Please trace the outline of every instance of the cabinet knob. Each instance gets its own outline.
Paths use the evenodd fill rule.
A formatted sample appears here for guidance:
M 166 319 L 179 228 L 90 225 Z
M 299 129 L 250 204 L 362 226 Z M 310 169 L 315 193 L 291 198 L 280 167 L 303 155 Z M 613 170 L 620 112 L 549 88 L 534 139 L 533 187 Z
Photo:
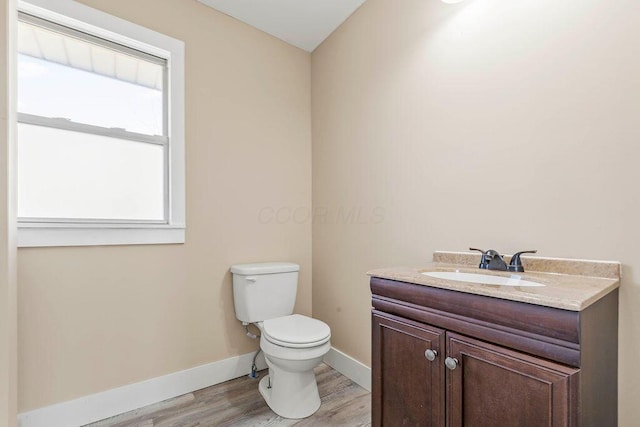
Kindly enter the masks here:
M 437 356 L 437 351 L 431 349 L 427 349 L 425 352 L 425 356 L 428 361 L 434 361 Z
M 457 359 L 449 357 L 448 356 L 445 360 L 445 364 L 448 369 L 453 370 L 457 367 L 459 362 L 458 361 Z

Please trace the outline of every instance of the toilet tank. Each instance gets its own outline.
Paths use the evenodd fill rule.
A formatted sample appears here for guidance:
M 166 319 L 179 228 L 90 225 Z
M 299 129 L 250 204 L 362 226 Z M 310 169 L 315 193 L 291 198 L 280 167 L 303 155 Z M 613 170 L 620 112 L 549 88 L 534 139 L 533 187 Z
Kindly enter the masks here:
M 252 323 L 292 314 L 296 297 L 299 265 L 293 263 L 275 262 L 267 263 L 243 264 L 232 265 L 231 270 L 233 276 L 233 292 L 236 318 L 243 322 Z

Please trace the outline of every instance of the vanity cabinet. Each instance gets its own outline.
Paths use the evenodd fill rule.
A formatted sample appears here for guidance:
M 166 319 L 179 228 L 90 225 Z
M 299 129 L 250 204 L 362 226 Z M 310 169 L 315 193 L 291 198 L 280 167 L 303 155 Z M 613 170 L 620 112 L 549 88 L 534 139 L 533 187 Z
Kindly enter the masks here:
M 373 312 L 372 421 L 375 426 L 617 426 L 617 290 L 612 291 L 582 311 L 572 311 L 435 288 L 427 286 L 373 277 L 371 281 Z

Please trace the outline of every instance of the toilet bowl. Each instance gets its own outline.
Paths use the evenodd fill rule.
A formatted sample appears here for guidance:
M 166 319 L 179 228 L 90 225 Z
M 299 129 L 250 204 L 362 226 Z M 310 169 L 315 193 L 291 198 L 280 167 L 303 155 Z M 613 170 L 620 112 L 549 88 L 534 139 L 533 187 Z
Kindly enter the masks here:
M 320 364 L 324 356 L 330 349 L 331 332 L 329 326 L 322 321 L 298 314 L 292 314 L 295 303 L 299 268 L 298 264 L 282 262 L 239 264 L 232 266 L 234 302 L 236 316 L 244 325 L 255 324 L 261 331 L 260 347 L 264 354 L 270 373 L 259 382 L 259 391 L 270 408 L 277 414 L 285 418 L 304 418 L 313 414 L 320 407 L 320 399 L 316 382 L 314 368 Z
M 272 410 L 279 415 L 286 418 L 305 418 L 316 412 L 320 406 L 320 400 L 315 377 L 314 368 L 320 364 L 324 356 L 330 349 L 330 329 L 324 322 L 301 315 L 296 314 L 263 321 L 257 324 L 261 331 L 260 347 L 264 353 L 266 362 L 269 369 L 269 374 L 260 380 L 259 390 L 265 401 Z

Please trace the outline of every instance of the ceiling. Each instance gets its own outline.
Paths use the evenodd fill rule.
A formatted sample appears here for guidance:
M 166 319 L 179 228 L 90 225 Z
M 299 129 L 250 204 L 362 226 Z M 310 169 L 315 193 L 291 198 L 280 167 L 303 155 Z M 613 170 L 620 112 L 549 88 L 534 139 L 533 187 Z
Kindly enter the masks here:
M 311 53 L 320 44 L 366 0 L 197 0 L 200 2 L 287 42 Z

